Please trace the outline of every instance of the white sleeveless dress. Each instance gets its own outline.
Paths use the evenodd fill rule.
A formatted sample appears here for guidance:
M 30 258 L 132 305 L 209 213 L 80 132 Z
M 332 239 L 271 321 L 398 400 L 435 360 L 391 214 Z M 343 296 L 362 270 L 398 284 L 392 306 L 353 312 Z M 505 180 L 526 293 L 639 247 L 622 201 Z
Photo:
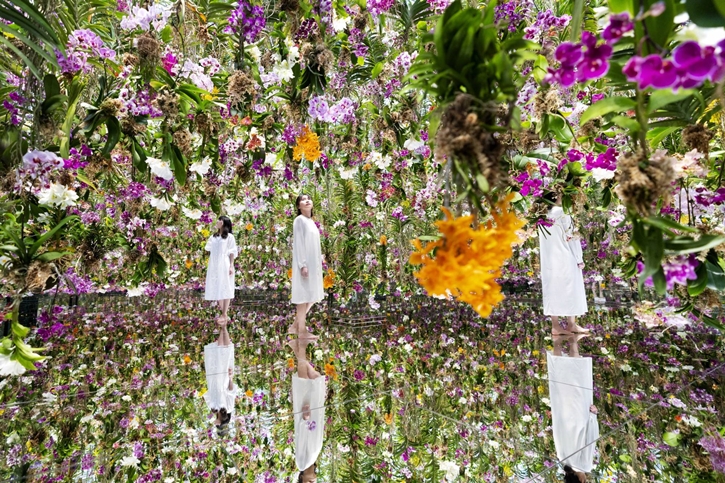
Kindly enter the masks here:
M 228 234 L 226 240 L 220 236 L 212 236 L 207 242 L 205 249 L 210 252 L 209 260 L 206 279 L 205 294 L 205 300 L 229 300 L 234 298 L 235 282 L 234 266 L 231 263 L 232 275 L 229 275 L 230 262 L 229 257 L 230 253 L 235 259 L 238 254 L 237 246 L 233 234 Z
M 294 221 L 293 232 L 292 281 L 292 289 L 291 300 L 292 304 L 316 303 L 324 299 L 321 246 L 319 230 L 313 220 L 300 214 Z M 308 278 L 303 277 L 301 271 L 304 266 L 308 268 Z

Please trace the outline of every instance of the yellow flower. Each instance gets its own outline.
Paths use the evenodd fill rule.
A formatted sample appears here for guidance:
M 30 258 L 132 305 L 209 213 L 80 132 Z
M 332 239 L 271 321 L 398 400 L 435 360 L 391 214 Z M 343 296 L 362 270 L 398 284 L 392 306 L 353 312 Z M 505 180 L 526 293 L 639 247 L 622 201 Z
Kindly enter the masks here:
M 406 199 L 401 202 L 401 206 L 405 207 L 406 208 L 410 207 L 410 201 Z
M 190 364 L 192 361 L 192 359 L 187 355 L 186 354 L 183 358 L 184 365 L 185 364 Z
M 324 277 L 323 282 L 323 288 L 326 289 L 330 288 L 334 286 L 335 280 L 335 274 L 333 270 L 332 269 L 328 269 L 328 274 Z
M 207 392 L 207 388 L 205 387 L 198 392 L 199 397 L 203 397 L 206 393 Z
M 380 245 L 385 246 L 387 245 L 387 239 L 386 235 L 381 235 L 379 241 Z
M 363 169 L 366 171 L 369 171 L 372 167 L 373 166 L 369 163 L 367 163 L 363 165 Z
M 253 395 L 253 391 L 251 390 L 247 390 L 245 393 L 246 396 L 251 398 Z
M 211 101 L 215 99 L 217 94 L 219 93 L 219 89 L 216 87 L 214 87 L 212 93 L 203 95 L 203 99 L 206 100 Z
M 287 367 L 291 369 L 295 367 L 295 360 L 293 358 L 289 358 L 287 362 Z
M 201 233 L 205 238 L 209 237 L 210 233 L 211 232 L 207 229 L 203 229 L 202 228 Z
M 290 268 L 287 273 L 289 279 L 291 280 L 292 276 L 292 268 Z
M 301 135 L 296 138 L 296 144 L 293 150 L 293 159 L 299 161 L 304 157 L 307 161 L 312 162 L 316 161 L 321 156 L 319 139 L 317 135 L 310 130 L 308 126 L 305 126 Z
M 392 424 L 392 422 L 393 418 L 392 413 L 389 413 L 384 415 L 384 420 L 388 425 Z
M 26 447 L 28 452 L 32 452 L 32 446 L 30 441 L 29 439 L 26 443 Z
M 193 266 L 194 262 L 191 260 L 187 259 L 185 263 L 186 268 L 189 269 Z
M 245 229 L 248 231 L 251 231 L 253 229 L 253 225 L 252 223 L 248 223 L 245 225 Z
M 450 294 L 460 301 L 468 303 L 484 318 L 489 316 L 493 308 L 504 299 L 496 279 L 501 276 L 501 266 L 512 255 L 511 244 L 519 240 L 516 231 L 526 223 L 519 219 L 510 208 L 509 203 L 513 195 L 510 195 L 491 210 L 492 219 L 475 229 L 471 228 L 473 216 L 456 218 L 445 208 L 446 219 L 435 222 L 443 236 L 438 240 L 424 245 L 418 239 L 411 241 L 416 249 L 411 255 L 409 260 L 412 265 L 423 265 L 415 274 L 420 284 L 431 295 L 444 296 Z
M 326 365 L 325 363 L 325 372 L 326 376 L 331 377 L 335 382 L 338 378 L 338 374 L 337 374 L 335 366 L 331 364 L 327 363 Z

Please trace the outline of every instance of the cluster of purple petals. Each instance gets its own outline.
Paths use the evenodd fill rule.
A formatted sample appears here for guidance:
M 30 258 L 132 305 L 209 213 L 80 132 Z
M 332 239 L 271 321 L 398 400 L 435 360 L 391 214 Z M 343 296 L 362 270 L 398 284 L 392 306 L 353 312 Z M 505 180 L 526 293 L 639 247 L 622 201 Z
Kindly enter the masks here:
M 617 170 L 616 169 L 618 153 L 616 149 L 609 147 L 605 153 L 600 153 L 595 159 L 592 154 L 588 154 L 586 157 L 585 169 L 590 170 L 597 168 L 605 169 L 611 171 Z
M 725 438 L 719 435 L 714 436 L 707 436 L 702 438 L 699 443 L 710 455 L 711 463 L 715 471 L 725 474 Z
M 2 106 L 7 110 L 10 115 L 10 121 L 12 125 L 17 126 L 22 123 L 22 117 L 20 112 L 20 108 L 27 100 L 19 93 L 16 91 L 10 93 L 7 99 L 3 100 Z
M 442 13 L 454 0 L 426 0 L 430 7 L 437 14 Z
M 695 189 L 695 194 L 694 198 L 697 203 L 705 207 L 715 204 L 719 205 L 725 203 L 725 187 L 720 187 L 714 192 L 711 191 L 704 187 L 699 187 Z
M 699 263 L 694 254 L 687 256 L 680 256 L 675 261 L 663 263 L 663 268 L 666 280 L 667 291 L 673 289 L 675 284 L 686 285 L 689 280 L 697 280 L 696 269 Z M 638 260 L 637 264 L 638 274 L 644 270 L 644 263 Z M 645 286 L 649 287 L 653 287 L 653 282 L 650 276 L 645 282 Z
M 392 217 L 397 219 L 402 222 L 405 222 L 409 218 L 403 213 L 403 209 L 400 205 L 392 210 L 391 215 Z
M 576 81 L 583 82 L 600 78 L 608 72 L 610 59 L 613 51 L 611 45 L 607 44 L 597 45 L 597 37 L 585 30 L 582 35 L 582 42 L 575 44 L 568 42 L 564 42 L 558 46 L 555 52 L 555 58 L 561 64 L 558 69 L 549 68 L 544 80 L 545 83 L 558 83 L 565 87 L 571 87 Z
M 147 87 L 134 92 L 127 89 L 122 89 L 118 97 L 124 102 L 124 108 L 132 115 L 137 117 L 142 116 L 147 116 L 151 118 L 155 118 L 163 116 L 163 113 L 153 103 L 156 95 L 151 93 L 150 89 Z
M 367 0 L 367 9 L 373 16 L 377 16 L 381 14 L 385 13 L 393 7 L 395 0 Z
M 115 51 L 106 47 L 100 37 L 89 29 L 79 29 L 71 33 L 68 40 L 65 55 L 57 49 L 55 51 L 56 57 L 63 73 L 67 73 L 74 74 L 79 72 L 88 73 L 92 70 L 92 66 L 88 61 L 92 55 L 101 59 L 114 59 L 116 54 Z
M 87 145 L 83 144 L 80 148 L 80 150 L 74 147 L 69 150 L 70 157 L 68 159 L 64 159 L 64 169 L 78 169 L 86 167 L 88 163 L 84 158 L 92 155 L 92 151 Z
M 531 0 L 513 0 L 496 6 L 494 11 L 495 16 L 494 19 L 496 23 L 508 22 L 508 31 L 512 32 L 516 32 L 521 23 L 526 20 L 529 15 L 535 8 L 535 6 Z
M 348 124 L 355 121 L 355 113 L 356 105 L 350 98 L 345 97 L 332 106 L 330 106 L 324 96 L 317 96 L 310 99 L 308 108 L 308 112 L 312 119 L 318 120 L 324 122 L 342 124 Z
M 311 36 L 319 34 L 319 26 L 314 18 L 305 18 L 301 23 L 294 36 L 294 40 L 297 42 L 307 39 Z
M 721 40 L 716 46 L 701 46 L 695 41 L 686 41 L 675 48 L 670 59 L 665 59 L 658 54 L 652 54 L 646 57 L 633 56 L 623 68 L 623 72 L 629 81 L 637 83 L 640 89 L 651 87 L 655 89 L 680 88 L 693 88 L 701 86 L 706 80 L 716 83 L 722 80 L 725 76 L 725 40 Z
M 543 183 L 542 179 L 535 178 L 531 178 L 528 172 L 524 170 L 521 174 L 514 178 L 515 182 L 522 183 L 522 186 L 519 192 L 522 196 L 528 196 L 530 195 L 536 197 L 541 196 L 543 193 L 542 187 Z
M 538 40 L 552 29 L 561 30 L 568 25 L 571 19 L 571 16 L 565 14 L 558 18 L 549 8 L 547 10 L 538 14 L 537 19 L 532 25 L 524 29 L 525 34 L 523 38 L 530 40 Z
M 240 0 L 236 8 L 232 11 L 228 20 L 228 24 L 223 31 L 226 33 L 243 36 L 246 43 L 254 43 L 259 35 L 266 25 L 266 20 L 264 16 L 264 9 L 260 6 L 253 6 L 245 0 Z
M 364 57 L 367 53 L 369 49 L 364 43 L 365 33 L 360 30 L 356 28 L 351 28 L 349 32 L 348 40 L 353 50 L 353 53 L 358 57 Z
M 296 125 L 291 124 L 286 126 L 281 136 L 283 141 L 290 145 L 294 145 L 296 142 L 296 138 L 301 134 L 301 130 Z

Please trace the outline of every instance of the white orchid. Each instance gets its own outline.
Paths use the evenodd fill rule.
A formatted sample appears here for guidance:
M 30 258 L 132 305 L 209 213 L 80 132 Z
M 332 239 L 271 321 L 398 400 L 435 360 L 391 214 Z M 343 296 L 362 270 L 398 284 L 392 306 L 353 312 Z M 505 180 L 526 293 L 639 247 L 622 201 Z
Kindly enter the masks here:
M 194 163 L 189 167 L 189 171 L 198 173 L 198 174 L 203 176 L 207 174 L 211 167 L 211 160 L 209 157 L 205 157 L 202 161 Z
M 160 211 L 165 211 L 169 210 L 172 205 L 175 204 L 162 197 L 158 198 L 154 197 L 150 197 L 150 204 L 154 207 Z
M 203 214 L 203 212 L 199 209 L 191 209 L 184 207 L 182 207 L 182 211 L 184 215 L 191 219 L 195 220 L 199 220 Z
M 74 190 L 66 188 L 64 185 L 57 183 L 52 183 L 49 188 L 42 190 L 39 194 L 39 203 L 43 205 L 53 205 L 58 206 L 61 208 L 66 208 L 70 206 L 75 206 L 78 195 Z
M 158 158 L 148 157 L 146 160 L 147 165 L 150 167 L 152 173 L 157 176 L 167 181 L 171 180 L 173 177 L 173 172 L 171 171 L 169 163 Z

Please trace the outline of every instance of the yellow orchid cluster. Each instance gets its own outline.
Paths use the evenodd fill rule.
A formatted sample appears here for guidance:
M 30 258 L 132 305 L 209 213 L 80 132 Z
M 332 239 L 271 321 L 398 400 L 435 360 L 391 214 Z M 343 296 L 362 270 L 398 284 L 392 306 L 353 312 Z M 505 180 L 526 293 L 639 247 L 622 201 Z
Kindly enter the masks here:
M 452 295 L 458 300 L 470 304 L 481 317 L 488 317 L 494 307 L 504 299 L 496 279 L 501 275 L 500 271 L 503 264 L 512 254 L 511 245 L 518 241 L 517 230 L 524 226 L 525 221 L 518 218 L 510 207 L 511 195 L 497 203 L 491 214 L 493 218 L 476 229 L 472 228 L 473 216 L 468 216 L 456 218 L 445 208 L 446 219 L 435 223 L 443 236 L 438 240 L 422 246 L 420 239 L 412 240 L 416 251 L 410 255 L 410 264 L 423 266 L 415 275 L 421 285 L 430 295 L 441 296 Z
M 323 289 L 327 289 L 333 287 L 335 283 L 335 280 L 336 276 L 333 270 L 332 269 L 328 269 L 328 273 L 323 279 Z
M 309 126 L 304 126 L 301 134 L 296 139 L 296 144 L 293 149 L 293 156 L 294 160 L 299 161 L 304 157 L 308 162 L 314 162 L 321 157 L 320 146 L 318 135 L 310 130 Z

